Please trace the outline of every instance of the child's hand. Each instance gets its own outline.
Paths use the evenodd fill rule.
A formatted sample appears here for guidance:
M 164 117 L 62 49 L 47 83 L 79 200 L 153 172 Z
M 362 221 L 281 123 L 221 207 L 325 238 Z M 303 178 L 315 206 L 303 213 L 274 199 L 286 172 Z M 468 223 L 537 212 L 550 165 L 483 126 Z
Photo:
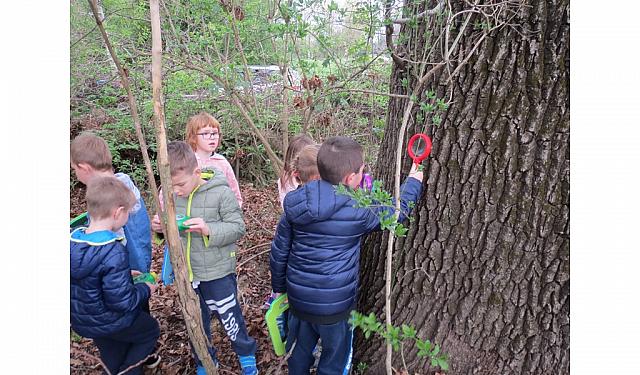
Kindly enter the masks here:
M 423 171 L 417 167 L 419 166 L 414 163 L 413 162 L 411 169 L 409 173 L 409 177 L 411 177 L 415 178 L 421 182 L 423 181 Z
M 186 232 L 190 232 L 199 233 L 204 236 L 209 236 L 209 228 L 208 226 L 202 218 L 195 217 L 184 221 L 184 225 L 189 227 L 190 228 L 186 230 Z
M 142 272 L 138 270 L 131 270 L 131 276 L 134 277 L 142 274 Z
M 274 293 L 274 300 L 281 296 L 281 295 L 285 293 Z M 284 304 L 288 304 L 288 296 L 283 302 Z
M 145 283 L 150 289 L 150 295 L 152 295 L 156 290 L 158 286 L 159 285 L 155 284 L 145 282 Z
M 156 214 L 151 221 L 151 227 L 154 232 L 162 233 L 162 227 L 159 215 L 157 214 Z

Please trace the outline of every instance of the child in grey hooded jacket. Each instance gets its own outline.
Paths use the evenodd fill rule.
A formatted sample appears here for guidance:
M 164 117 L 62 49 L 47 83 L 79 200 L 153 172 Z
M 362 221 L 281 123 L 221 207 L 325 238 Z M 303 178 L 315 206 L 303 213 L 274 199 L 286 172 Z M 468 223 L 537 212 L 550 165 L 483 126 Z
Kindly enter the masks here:
M 211 312 L 216 314 L 230 339 L 234 350 L 239 357 L 244 375 L 254 375 L 258 373 L 255 360 L 256 344 L 255 340 L 249 336 L 242 314 L 237 296 L 237 284 L 235 272 L 236 260 L 236 243 L 245 233 L 245 228 L 240 207 L 234 193 L 229 187 L 224 174 L 214 171 L 214 176 L 206 182 L 202 177 L 194 153 L 185 142 L 177 141 L 168 144 L 168 152 L 174 197 L 176 204 L 176 213 L 190 217 L 182 224 L 188 227 L 180 236 L 185 252 L 190 281 L 199 297 L 205 331 L 209 338 L 211 334 L 210 329 Z M 159 216 L 155 215 L 152 221 L 152 229 L 157 232 L 162 232 Z M 206 374 L 201 362 L 196 356 L 198 368 L 197 374 Z M 216 350 L 210 346 L 209 350 L 216 363 Z

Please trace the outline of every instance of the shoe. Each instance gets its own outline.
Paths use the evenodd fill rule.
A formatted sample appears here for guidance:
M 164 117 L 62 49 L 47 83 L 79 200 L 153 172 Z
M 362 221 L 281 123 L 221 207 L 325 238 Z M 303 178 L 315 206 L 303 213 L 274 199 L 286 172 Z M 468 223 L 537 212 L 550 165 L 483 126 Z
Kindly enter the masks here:
M 255 356 L 251 355 L 247 356 L 238 356 L 242 370 L 242 374 L 245 375 L 258 375 L 258 369 L 257 369 Z
M 157 367 L 161 360 L 161 356 L 157 354 L 152 354 L 144 363 L 144 367 L 148 369 L 152 369 L 156 367 Z
M 208 375 L 204 366 L 200 365 L 201 366 L 197 366 L 197 370 L 196 375 Z M 215 368 L 219 368 L 219 363 L 216 357 L 213 360 Z

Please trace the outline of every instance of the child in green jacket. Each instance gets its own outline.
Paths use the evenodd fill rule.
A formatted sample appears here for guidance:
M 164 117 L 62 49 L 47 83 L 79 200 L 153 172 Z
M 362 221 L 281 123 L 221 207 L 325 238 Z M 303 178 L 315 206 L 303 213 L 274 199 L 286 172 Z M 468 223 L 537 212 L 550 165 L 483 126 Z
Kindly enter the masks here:
M 185 250 L 190 280 L 200 299 L 205 332 L 210 339 L 211 333 L 210 325 L 211 313 L 215 313 L 230 339 L 234 350 L 239 357 L 243 375 L 254 375 L 258 373 L 255 360 L 256 342 L 248 334 L 237 296 L 237 284 L 235 272 L 236 260 L 236 243 L 245 233 L 242 211 L 233 192 L 229 187 L 223 174 L 216 173 L 208 182 L 202 179 L 195 155 L 189 145 L 181 141 L 168 143 L 168 154 L 176 209 L 176 213 L 191 217 L 183 223 L 189 228 L 179 234 Z M 158 233 L 162 230 L 159 216 L 155 215 L 152 221 L 152 229 Z M 197 374 L 206 374 L 201 362 L 196 355 L 196 360 L 198 367 Z M 216 363 L 215 348 L 210 346 L 209 350 Z

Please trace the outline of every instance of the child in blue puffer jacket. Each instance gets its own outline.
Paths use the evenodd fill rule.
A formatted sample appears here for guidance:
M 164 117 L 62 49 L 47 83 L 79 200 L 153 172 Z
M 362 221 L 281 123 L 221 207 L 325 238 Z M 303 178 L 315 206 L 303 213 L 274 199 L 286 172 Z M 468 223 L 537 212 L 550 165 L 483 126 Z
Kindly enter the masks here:
M 393 210 L 385 207 L 369 208 L 356 208 L 354 199 L 336 192 L 336 185 L 342 184 L 354 189 L 361 183 L 364 165 L 362 147 L 352 139 L 344 137 L 332 137 L 325 141 L 318 152 L 317 163 L 321 180 L 311 181 L 294 191 L 287 194 L 284 200 L 284 210 L 271 246 L 270 265 L 273 292 L 287 293 L 290 310 L 288 325 L 287 349 L 290 353 L 288 364 L 289 375 L 308 374 L 314 359 L 312 353 L 318 339 L 321 339 L 323 348 L 317 370 L 317 374 L 339 374 L 348 373 L 351 363 L 353 331 L 348 321 L 351 311 L 355 309 L 358 286 L 360 243 L 362 235 L 380 229 L 379 210 Z M 409 210 L 409 202 L 416 202 L 422 191 L 422 173 L 413 169 L 401 189 L 401 214 L 398 221 L 406 220 Z
M 94 177 L 88 184 L 86 195 L 87 206 L 91 221 L 88 227 L 81 227 L 71 232 L 70 247 L 70 299 L 71 325 L 74 331 L 85 337 L 92 338 L 99 351 L 103 362 L 113 375 L 134 366 L 127 374 L 140 374 L 142 365 L 153 368 L 159 363 L 160 357 L 152 353 L 160 333 L 158 322 L 141 308 L 158 286 L 147 283 L 133 284 L 132 272 L 129 266 L 129 255 L 122 242 L 123 238 L 117 233 L 128 220 L 129 212 L 135 203 L 135 195 L 116 177 Z

